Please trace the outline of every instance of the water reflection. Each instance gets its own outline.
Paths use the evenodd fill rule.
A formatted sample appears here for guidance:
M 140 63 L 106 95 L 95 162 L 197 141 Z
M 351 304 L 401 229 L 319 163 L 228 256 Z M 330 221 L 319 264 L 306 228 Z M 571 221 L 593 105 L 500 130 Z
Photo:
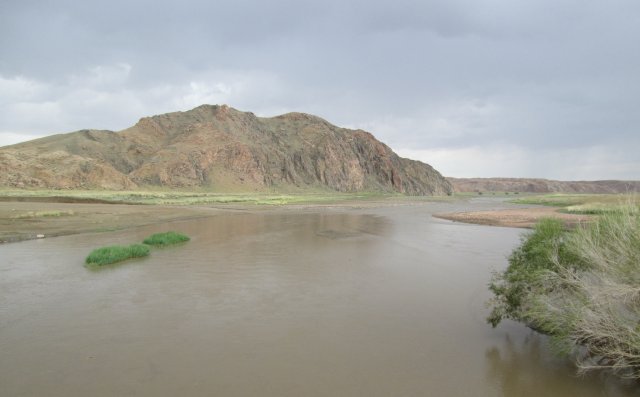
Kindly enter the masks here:
M 289 236 L 295 236 L 298 241 L 313 241 L 318 236 L 333 238 L 354 237 L 365 234 L 387 235 L 390 229 L 390 223 L 385 217 L 363 214 L 337 213 L 323 213 L 301 214 L 297 213 L 285 214 L 261 213 L 251 214 L 218 215 L 212 218 L 199 219 L 188 223 L 188 228 L 206 240 L 220 242 L 253 235 L 258 235 L 260 240 L 267 234 L 275 235 L 285 233 Z
M 588 396 L 609 396 L 632 395 L 640 391 L 637 384 L 633 382 L 623 382 L 609 375 L 602 373 L 593 373 L 582 376 L 574 375 L 576 370 L 570 360 L 553 354 L 549 338 L 534 331 L 524 329 L 518 325 L 510 324 L 503 337 L 502 343 L 487 349 L 485 354 L 487 365 L 487 380 L 496 387 L 496 395 L 509 396 L 569 396 L 573 395 Z

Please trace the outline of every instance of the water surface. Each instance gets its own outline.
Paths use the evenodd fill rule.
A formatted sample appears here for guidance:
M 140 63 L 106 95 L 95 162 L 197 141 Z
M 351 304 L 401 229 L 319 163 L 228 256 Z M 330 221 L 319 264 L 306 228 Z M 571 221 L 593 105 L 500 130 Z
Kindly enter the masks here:
M 430 217 L 433 211 L 454 211 L 456 204 L 433 204 L 365 209 L 282 210 L 224 214 L 198 220 L 142 228 L 120 232 L 62 237 L 0 246 L 0 396 L 212 396 L 628 396 L 639 391 L 600 374 L 578 379 L 571 364 L 550 354 L 546 339 L 519 325 L 509 322 L 494 330 L 485 323 L 487 291 L 491 270 L 506 267 L 505 257 L 517 243 L 522 230 L 461 224 Z M 83 260 L 92 248 L 109 244 L 137 242 L 153 232 L 179 229 L 193 238 L 188 244 L 166 249 L 154 249 L 151 256 L 94 272 L 83 267 Z M 496 204 L 481 202 L 466 206 L 472 210 Z

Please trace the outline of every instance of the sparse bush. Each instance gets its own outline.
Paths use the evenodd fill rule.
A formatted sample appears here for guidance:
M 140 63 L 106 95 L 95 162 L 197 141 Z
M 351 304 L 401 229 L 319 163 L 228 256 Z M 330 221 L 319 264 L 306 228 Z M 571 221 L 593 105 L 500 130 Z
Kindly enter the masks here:
M 128 246 L 109 246 L 96 249 L 91 252 L 87 257 L 85 261 L 87 265 L 92 265 L 101 266 L 120 262 L 132 258 L 148 256 L 150 251 L 148 246 L 141 244 L 135 244 Z
M 189 241 L 190 239 L 189 237 L 183 234 L 177 232 L 169 231 L 171 232 L 160 233 L 154 234 L 150 236 L 143 241 L 144 244 L 156 246 L 164 246 L 171 245 L 183 242 Z
M 580 371 L 601 368 L 610 369 L 621 377 L 640 378 L 640 218 L 637 206 L 631 205 L 617 211 L 604 214 L 591 224 L 569 231 L 563 231 L 548 221 L 542 222 L 511 255 L 509 267 L 502 273 L 494 275 L 490 288 L 494 294 L 493 309 L 488 321 L 495 326 L 504 318 L 521 321 L 540 331 L 551 335 L 555 346 L 560 352 L 568 354 L 576 359 Z

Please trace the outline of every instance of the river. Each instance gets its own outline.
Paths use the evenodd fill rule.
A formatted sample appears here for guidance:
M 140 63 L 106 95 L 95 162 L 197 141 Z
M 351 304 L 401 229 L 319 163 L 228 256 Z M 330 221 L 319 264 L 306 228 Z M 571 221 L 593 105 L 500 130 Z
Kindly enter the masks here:
M 465 204 L 433 203 L 365 208 L 276 209 L 225 213 L 206 218 L 106 233 L 78 235 L 0 245 L 0 396 L 523 396 L 635 396 L 639 390 L 600 373 L 578 378 L 571 363 L 550 353 L 547 339 L 522 326 L 508 321 L 494 329 L 485 323 L 487 286 L 492 270 L 504 269 L 508 253 L 518 244 L 522 230 L 456 223 L 431 217 L 434 212 L 493 207 L 500 204 L 479 201 Z M 174 248 L 153 249 L 150 257 L 95 271 L 83 267 L 83 260 L 93 247 L 138 242 L 151 233 L 175 229 L 191 236 L 192 241 Z

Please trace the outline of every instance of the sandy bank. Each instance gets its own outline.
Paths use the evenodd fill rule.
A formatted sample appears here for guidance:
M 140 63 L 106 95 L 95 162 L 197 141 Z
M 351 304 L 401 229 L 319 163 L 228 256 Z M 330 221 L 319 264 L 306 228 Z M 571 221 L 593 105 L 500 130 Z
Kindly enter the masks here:
M 569 227 L 588 221 L 592 218 L 588 215 L 582 215 L 561 213 L 558 208 L 548 207 L 537 207 L 533 208 L 524 208 L 484 211 L 464 212 L 444 213 L 434 214 L 435 217 L 454 221 L 484 225 L 527 228 L 532 228 L 541 218 L 556 218 L 561 220 Z

